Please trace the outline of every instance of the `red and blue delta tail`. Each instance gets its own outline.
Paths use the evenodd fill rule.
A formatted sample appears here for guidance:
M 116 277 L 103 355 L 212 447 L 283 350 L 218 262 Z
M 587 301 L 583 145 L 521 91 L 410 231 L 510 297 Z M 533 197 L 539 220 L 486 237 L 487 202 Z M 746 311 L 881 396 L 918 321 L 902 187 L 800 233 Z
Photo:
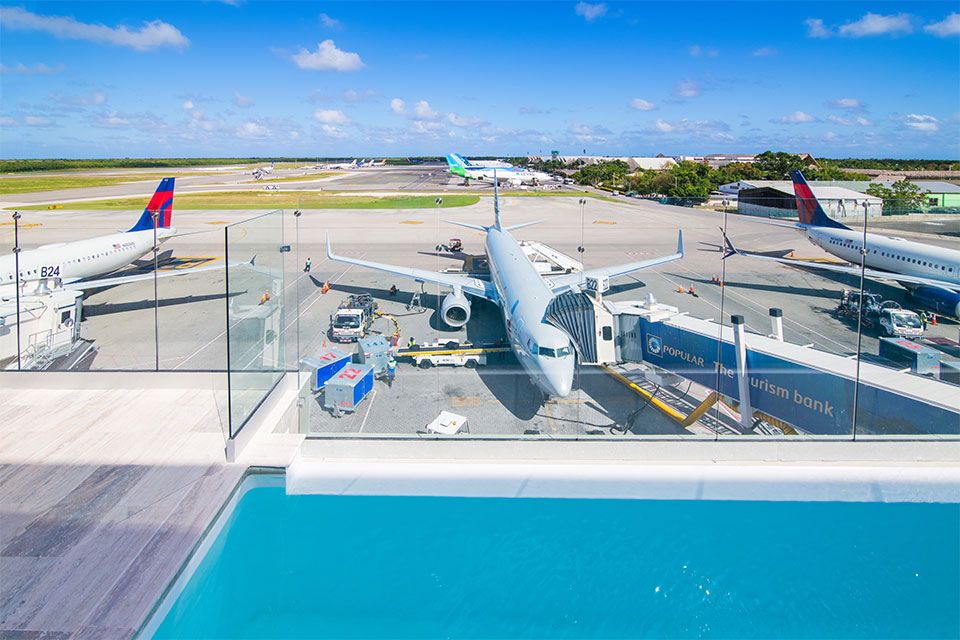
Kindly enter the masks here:
M 170 228 L 172 220 L 172 210 L 175 178 L 171 177 L 162 179 L 157 189 L 135 225 L 128 232 L 152 230 L 154 226 L 153 213 L 157 212 L 157 228 Z
M 803 225 L 845 229 L 850 228 L 828 217 L 800 171 L 792 171 L 792 176 L 799 220 Z

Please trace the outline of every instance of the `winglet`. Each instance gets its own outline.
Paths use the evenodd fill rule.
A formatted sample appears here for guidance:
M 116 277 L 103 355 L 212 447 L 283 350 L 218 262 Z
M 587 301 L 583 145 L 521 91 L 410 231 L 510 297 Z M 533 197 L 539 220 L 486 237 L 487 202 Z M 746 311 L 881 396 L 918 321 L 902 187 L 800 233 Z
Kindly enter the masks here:
M 678 229 L 678 238 L 677 253 L 682 257 L 684 253 L 683 246 L 683 242 L 682 229 Z
M 326 235 L 326 250 L 327 258 L 331 260 L 335 260 L 335 257 L 332 251 L 331 240 L 328 232 Z
M 740 251 L 734 247 L 734 246 L 724 230 L 721 227 L 721 231 L 724 239 L 724 253 L 721 259 L 725 259 L 734 255 L 739 255 Z

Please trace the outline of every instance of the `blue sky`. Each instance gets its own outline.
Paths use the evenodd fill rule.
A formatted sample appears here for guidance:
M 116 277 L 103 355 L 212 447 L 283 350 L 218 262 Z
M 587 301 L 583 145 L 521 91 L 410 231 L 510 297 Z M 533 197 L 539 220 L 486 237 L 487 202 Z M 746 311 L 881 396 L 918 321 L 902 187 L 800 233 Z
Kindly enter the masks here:
M 0 4 L 0 156 L 5 158 L 151 156 L 362 156 L 440 154 L 522 155 L 548 152 L 640 155 L 789 150 L 825 156 L 959 158 L 960 149 L 960 10 L 955 2 L 628 2 L 396 3 L 378 2 L 237 2 L 33 2 Z

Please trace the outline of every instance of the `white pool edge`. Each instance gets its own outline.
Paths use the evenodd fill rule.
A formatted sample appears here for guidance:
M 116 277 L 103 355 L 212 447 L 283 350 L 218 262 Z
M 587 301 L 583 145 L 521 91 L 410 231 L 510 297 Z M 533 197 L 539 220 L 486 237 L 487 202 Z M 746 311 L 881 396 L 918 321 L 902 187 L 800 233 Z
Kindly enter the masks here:
M 825 501 L 856 502 L 960 502 L 960 466 L 836 465 L 767 464 L 757 465 L 607 463 L 415 461 L 333 461 L 300 458 L 287 469 L 286 490 L 290 494 L 545 498 L 688 500 Z
M 161 597 L 158 604 L 148 616 L 146 621 L 133 637 L 139 639 L 148 639 L 153 637 L 179 597 L 196 572 L 200 565 L 234 513 L 237 505 L 250 490 L 265 487 L 284 487 L 284 475 L 276 473 L 258 473 L 254 472 L 243 477 L 235 490 L 221 509 L 217 516 L 201 537 L 197 545 L 192 551 L 172 583 Z

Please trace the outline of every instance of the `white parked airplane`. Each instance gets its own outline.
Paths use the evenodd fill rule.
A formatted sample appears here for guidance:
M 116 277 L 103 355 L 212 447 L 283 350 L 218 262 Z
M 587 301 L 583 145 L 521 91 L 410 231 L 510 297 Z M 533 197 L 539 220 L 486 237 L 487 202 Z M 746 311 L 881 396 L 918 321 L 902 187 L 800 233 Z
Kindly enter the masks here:
M 156 240 L 159 244 L 175 236 L 177 232 L 171 225 L 174 184 L 175 178 L 163 178 L 135 225 L 130 230 L 79 241 L 46 245 L 34 249 L 22 251 L 19 255 L 19 278 L 16 269 L 17 257 L 13 254 L 0 256 L 0 295 L 13 294 L 18 283 L 23 294 L 37 289 L 61 287 L 73 289 L 92 289 L 154 278 L 154 273 L 148 273 L 100 278 L 132 263 L 152 252 L 154 244 L 154 228 L 153 213 L 157 214 Z M 157 277 L 175 276 L 222 268 L 218 266 L 163 271 Z
M 556 179 L 551 175 L 543 172 L 530 170 L 509 165 L 504 167 L 476 164 L 456 154 L 451 154 L 446 157 L 448 164 L 448 170 L 451 174 L 463 177 L 467 179 L 484 180 L 494 180 L 517 186 L 525 184 L 542 184 Z
M 462 327 L 468 322 L 471 314 L 470 297 L 479 297 L 496 303 L 500 308 L 513 352 L 536 386 L 546 395 L 564 397 L 572 390 L 575 365 L 574 348 L 568 335 L 545 320 L 548 306 L 556 296 L 574 288 L 582 288 L 589 279 L 614 278 L 683 258 L 682 233 L 678 233 L 677 253 L 664 257 L 549 277 L 546 281 L 539 273 L 510 232 L 537 222 L 505 226 L 501 222 L 496 179 L 494 185 L 495 223 L 489 227 L 453 221 L 447 222 L 485 232 L 485 247 L 491 279 L 487 280 L 474 277 L 378 263 L 335 255 L 327 236 L 327 255 L 330 260 L 364 267 L 419 281 L 438 284 L 453 289 L 441 303 L 440 314 L 445 323 L 454 328 Z
M 895 237 L 869 233 L 851 229 L 827 216 L 800 171 L 794 171 L 793 178 L 799 221 L 795 227 L 803 231 L 810 242 L 829 253 L 851 263 L 847 265 L 834 265 L 804 261 L 801 266 L 860 276 L 861 254 L 865 265 L 864 276 L 872 280 L 897 282 L 907 288 L 917 302 L 939 313 L 960 318 L 960 251 Z M 736 254 L 795 265 L 799 263 L 795 260 L 754 254 L 736 249 L 729 239 L 725 239 L 727 246 L 725 258 Z

